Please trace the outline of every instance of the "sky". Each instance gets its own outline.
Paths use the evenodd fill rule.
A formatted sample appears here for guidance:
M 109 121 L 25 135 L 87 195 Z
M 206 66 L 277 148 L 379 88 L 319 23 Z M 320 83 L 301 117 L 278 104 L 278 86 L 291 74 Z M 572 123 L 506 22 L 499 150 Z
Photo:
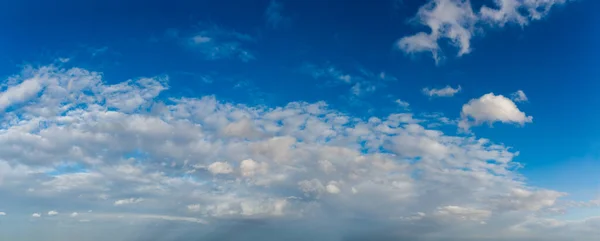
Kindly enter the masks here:
M 432 241 L 445 240 L 532 241 L 595 240 L 600 234 L 600 131 L 597 127 L 600 84 L 598 62 L 600 36 L 599 1 L 587 0 L 323 0 L 119 1 L 25 0 L 0 3 L 0 240 L 137 240 L 176 241 L 215 240 Z

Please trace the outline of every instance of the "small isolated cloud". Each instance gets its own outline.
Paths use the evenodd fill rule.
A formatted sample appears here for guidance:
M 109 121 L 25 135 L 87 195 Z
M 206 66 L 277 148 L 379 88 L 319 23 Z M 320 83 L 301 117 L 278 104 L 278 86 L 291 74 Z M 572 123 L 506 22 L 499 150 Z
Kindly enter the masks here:
M 519 90 L 511 94 L 511 99 L 516 102 L 524 102 L 528 101 L 528 99 L 524 92 L 521 90 Z
M 513 101 L 501 95 L 496 95 L 492 93 L 488 93 L 479 98 L 470 100 L 467 104 L 463 105 L 461 115 L 462 121 L 458 124 L 463 130 L 468 130 L 470 126 L 479 125 L 483 123 L 489 123 L 490 125 L 495 122 L 510 123 L 514 123 L 522 125 L 532 122 L 533 116 L 527 116 L 524 112 L 520 111 Z
M 144 199 L 142 198 L 131 198 L 127 199 L 123 199 L 115 201 L 114 204 L 116 206 L 127 205 L 139 203 L 144 201 Z
M 232 173 L 233 171 L 233 169 L 231 165 L 226 162 L 214 162 L 208 166 L 208 170 L 213 174 L 225 174 Z
M 41 216 L 41 214 L 39 213 L 33 213 L 32 216 L 34 218 L 40 218 Z
M 456 88 L 454 88 L 449 85 L 445 87 L 440 89 L 430 88 L 427 87 L 422 89 L 423 93 L 428 96 L 431 97 L 450 97 L 461 91 L 461 87 L 460 85 Z
M 50 216 L 55 216 L 59 214 L 57 211 L 53 210 L 52 210 L 47 213 L 49 217 Z
M 4 212 L 0 212 L 0 216 L 5 216 L 8 215 Z
M 79 214 L 76 212 L 74 212 L 69 215 L 72 217 L 77 217 Z
M 469 0 L 429 0 L 425 5 L 421 6 L 416 15 L 411 21 L 427 26 L 430 30 L 429 32 L 420 32 L 413 35 L 403 37 L 397 41 L 397 48 L 408 54 L 413 54 L 423 52 L 429 52 L 437 64 L 444 57 L 439 44 L 440 40 L 446 40 L 452 45 L 458 49 L 458 57 L 472 52 L 471 43 L 471 39 L 478 33 L 483 33 L 483 29 L 487 27 L 503 27 L 509 23 L 513 23 L 523 26 L 527 25 L 531 20 L 538 20 L 547 15 L 552 7 L 556 5 L 564 4 L 567 0 L 529 0 L 525 1 L 509 0 L 499 0 L 491 1 L 495 6 L 491 7 L 483 5 L 479 11 L 474 10 Z
M 267 20 L 267 25 L 273 28 L 274 29 L 282 28 L 283 27 L 287 27 L 291 24 L 291 20 L 290 18 L 283 15 L 283 11 L 284 7 L 282 3 L 275 0 L 271 0 L 271 1 L 267 8 L 265 12 L 266 22 Z
M 206 60 L 238 59 L 244 62 L 247 62 L 256 59 L 253 53 L 247 49 L 248 45 L 254 42 L 255 40 L 252 36 L 238 32 L 234 30 L 226 29 L 220 27 L 214 24 L 200 24 L 198 31 L 183 33 L 181 31 L 170 29 L 166 34 L 166 38 L 180 42 L 188 48 L 201 54 Z
M 374 73 L 364 68 L 359 68 L 355 71 L 351 73 L 349 71 L 345 71 L 329 63 L 322 65 L 317 65 L 306 63 L 300 68 L 300 71 L 311 76 L 316 79 L 321 79 L 326 81 L 326 84 L 332 85 L 343 84 L 351 85 L 350 92 L 353 96 L 359 96 L 376 91 L 378 87 L 387 86 L 386 82 L 397 81 L 397 78 L 385 72 Z
M 394 101 L 396 102 L 394 103 L 399 104 L 397 105 L 404 108 L 408 108 L 410 104 L 407 102 L 400 99 L 398 99 Z

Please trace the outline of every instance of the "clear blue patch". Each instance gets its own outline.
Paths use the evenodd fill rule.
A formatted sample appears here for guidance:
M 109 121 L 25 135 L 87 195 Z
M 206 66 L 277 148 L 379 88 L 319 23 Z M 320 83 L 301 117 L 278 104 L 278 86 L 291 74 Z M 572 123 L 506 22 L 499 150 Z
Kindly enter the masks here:
M 149 158 L 149 154 L 141 149 L 140 148 L 136 148 L 131 152 L 127 153 L 124 155 L 122 156 L 126 159 L 130 159 L 129 158 L 135 159 L 135 163 L 137 164 L 141 164 L 142 163 Z
M 89 172 L 87 168 L 82 164 L 78 163 L 62 163 L 58 165 L 57 165 L 54 170 L 45 173 L 50 176 L 58 176 L 67 174 L 78 173 L 87 173 Z

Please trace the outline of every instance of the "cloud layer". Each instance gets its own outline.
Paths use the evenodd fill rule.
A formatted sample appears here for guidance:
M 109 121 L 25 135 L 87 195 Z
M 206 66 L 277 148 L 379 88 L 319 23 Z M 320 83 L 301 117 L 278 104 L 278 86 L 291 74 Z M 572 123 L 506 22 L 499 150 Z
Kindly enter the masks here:
M 294 102 L 275 108 L 226 103 L 209 96 L 198 98 L 158 98 L 169 88 L 167 77 L 140 78 L 108 85 L 99 73 L 80 68 L 45 67 L 27 68 L 20 74 L 12 77 L 1 93 L 4 113 L 0 120 L 0 188 L 7 203 L 13 203 L 10 217 L 18 215 L 35 217 L 46 225 L 54 225 L 57 219 L 99 233 L 96 240 L 106 240 L 99 230 L 117 225 L 129 225 L 140 240 L 276 240 L 285 239 L 354 240 L 358 237 L 368 237 L 373 240 L 395 239 L 444 240 L 530 240 L 534 238 L 550 240 L 583 240 L 598 234 L 596 219 L 577 222 L 560 220 L 551 213 L 553 209 L 563 207 L 560 200 L 566 193 L 529 186 L 516 171 L 519 166 L 513 159 L 517 154 L 505 146 L 479 137 L 450 135 L 424 126 L 438 122 L 438 118 L 415 118 L 411 113 L 393 114 L 383 118 L 359 119 L 331 109 L 323 102 L 312 103 Z M 498 121 L 524 123 L 532 119 L 519 111 L 510 99 L 490 93 L 463 106 L 463 116 L 474 118 L 475 123 Z M 31 215 L 33 207 L 56 211 L 51 219 L 37 212 Z M 111 233 L 113 240 L 131 240 L 130 232 Z M 16 205 L 18 199 L 45 206 Z

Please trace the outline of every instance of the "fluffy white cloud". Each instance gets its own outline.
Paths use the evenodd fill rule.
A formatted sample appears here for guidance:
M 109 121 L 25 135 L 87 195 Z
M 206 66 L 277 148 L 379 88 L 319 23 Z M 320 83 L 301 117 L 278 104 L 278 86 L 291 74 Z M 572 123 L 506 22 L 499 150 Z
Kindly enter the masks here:
M 484 5 L 478 11 L 474 10 L 469 0 L 429 0 L 425 5 L 421 6 L 416 15 L 412 21 L 428 27 L 430 32 L 420 32 L 410 36 L 406 36 L 397 41 L 397 47 L 406 53 L 411 54 L 422 52 L 430 52 L 437 63 L 441 62 L 443 55 L 439 45 L 440 40 L 447 40 L 458 49 L 458 56 L 471 53 L 471 40 L 477 33 L 481 33 L 483 28 L 488 27 L 502 27 L 508 23 L 515 23 L 523 26 L 527 24 L 532 20 L 538 20 L 547 15 L 553 6 L 565 3 L 568 0 L 493 0 L 494 6 L 492 7 Z
M 53 210 L 52 210 L 47 213 L 49 217 L 50 216 L 55 216 L 59 214 L 57 211 Z
M 216 174 L 225 174 L 232 173 L 233 171 L 233 169 L 231 165 L 226 162 L 214 162 L 208 166 L 208 169 L 211 173 Z
M 136 204 L 144 201 L 144 199 L 142 198 L 130 198 L 128 199 L 124 199 L 116 200 L 114 203 L 115 206 L 127 205 L 132 204 Z
M 479 98 L 470 100 L 467 104 L 463 105 L 461 113 L 462 120 L 459 124 L 460 127 L 466 130 L 471 126 L 475 125 L 479 125 L 483 123 L 487 123 L 491 124 L 495 122 L 510 123 L 514 123 L 522 125 L 532 122 L 533 118 L 532 116 L 527 116 L 524 112 L 520 111 L 513 101 L 501 95 L 496 95 L 493 93 L 488 93 Z
M 206 230 L 184 225 L 206 223 L 218 230 L 234 223 L 244 235 L 255 229 L 267 234 L 265 227 L 308 235 L 315 224 L 331 224 L 328 229 L 320 229 L 318 233 L 328 237 L 350 237 L 378 235 L 383 231 L 399 239 L 413 237 L 397 230 L 410 230 L 420 227 L 422 237 L 450 237 L 460 240 L 483 238 L 502 240 L 522 240 L 532 237 L 543 239 L 559 222 L 561 231 L 575 235 L 574 230 L 585 230 L 585 237 L 597 237 L 598 232 L 589 228 L 590 222 L 566 223 L 555 218 L 541 215 L 558 206 L 559 200 L 566 194 L 529 186 L 515 170 L 514 152 L 504 145 L 472 136 L 448 135 L 442 131 L 426 128 L 427 124 L 440 122 L 439 117 L 418 119 L 408 113 L 362 119 L 333 110 L 324 103 L 293 102 L 279 107 L 250 106 L 221 102 L 214 97 L 158 99 L 160 93 L 168 89 L 167 78 L 136 79 L 108 85 L 100 74 L 77 68 L 63 69 L 51 67 L 27 70 L 23 75 L 16 76 L 2 94 L 12 96 L 5 92 L 37 75 L 44 88 L 0 117 L 0 189 L 4 203 L 14 204 L 26 200 L 60 210 L 78 209 L 95 211 L 78 213 L 77 219 L 62 214 L 53 218 L 76 225 L 88 225 L 78 220 L 89 220 L 98 231 L 107 225 L 131 225 L 158 222 L 175 222 L 196 237 L 211 237 Z M 464 115 L 479 121 L 520 120 L 511 115 L 505 97 L 490 94 L 465 104 Z M 170 233 L 153 223 L 135 233 Z M 70 172 L 59 171 L 66 163 L 79 168 Z M 452 222 L 457 219 L 470 222 Z
M 74 212 L 69 215 L 72 217 L 76 217 L 80 215 L 76 212 Z
M 6 212 L 0 212 L 0 216 L 6 216 L 7 215 Z
M 33 213 L 31 216 L 31 217 L 36 218 L 40 218 L 41 216 L 41 214 L 39 213 Z
M 528 99 L 524 92 L 521 90 L 519 90 L 511 94 L 511 99 L 516 102 L 524 102 L 528 101 Z
M 450 97 L 461 91 L 461 87 L 460 85 L 456 88 L 454 88 L 450 86 L 446 86 L 446 87 L 440 89 L 430 88 L 427 87 L 422 90 L 425 95 L 432 97 Z

